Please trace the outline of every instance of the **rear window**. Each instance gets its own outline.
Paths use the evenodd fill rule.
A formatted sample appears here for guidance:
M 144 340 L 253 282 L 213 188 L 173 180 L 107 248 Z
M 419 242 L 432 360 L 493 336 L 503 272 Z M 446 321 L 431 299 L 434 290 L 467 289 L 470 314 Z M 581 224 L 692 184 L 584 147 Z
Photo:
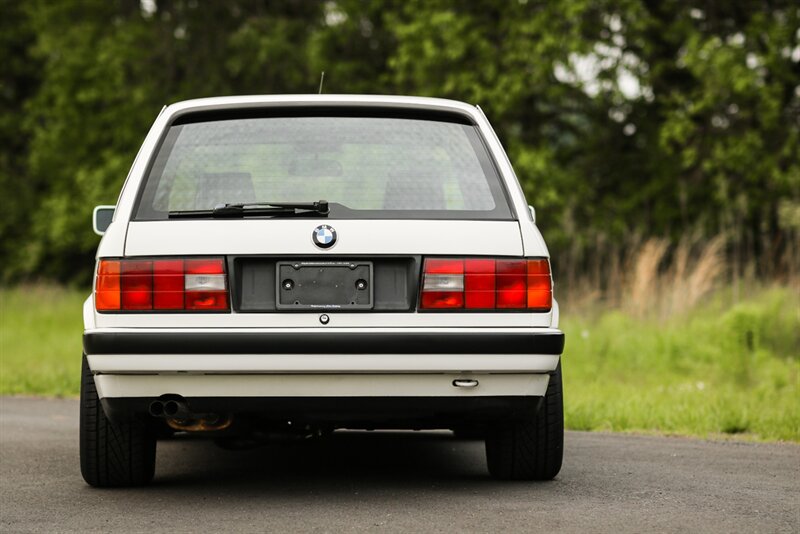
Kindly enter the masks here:
M 235 118 L 187 122 L 171 126 L 162 142 L 145 181 L 135 216 L 136 220 L 159 220 L 168 218 L 169 211 L 203 210 L 227 203 L 307 202 L 327 199 L 331 208 L 329 218 L 422 218 L 507 219 L 511 216 L 501 183 L 476 127 L 453 120 L 371 116 L 282 116 L 278 117 Z

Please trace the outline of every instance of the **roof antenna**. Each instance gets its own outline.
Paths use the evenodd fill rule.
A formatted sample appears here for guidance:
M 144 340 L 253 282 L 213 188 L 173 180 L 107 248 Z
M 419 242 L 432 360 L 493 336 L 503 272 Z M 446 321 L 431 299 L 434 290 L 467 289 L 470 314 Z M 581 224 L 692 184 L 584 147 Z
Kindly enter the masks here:
M 321 73 L 321 76 L 319 88 L 319 94 L 322 94 L 323 85 L 324 81 L 324 77 L 325 73 L 323 70 Z

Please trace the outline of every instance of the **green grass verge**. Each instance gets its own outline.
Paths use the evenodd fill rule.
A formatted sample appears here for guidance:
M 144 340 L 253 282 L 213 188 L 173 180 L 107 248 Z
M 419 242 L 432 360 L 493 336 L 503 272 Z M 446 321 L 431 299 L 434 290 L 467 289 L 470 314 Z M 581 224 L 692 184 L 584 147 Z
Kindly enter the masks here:
M 723 295 L 681 316 L 666 320 L 635 319 L 616 310 L 577 316 L 568 313 L 561 326 L 567 334 L 567 343 L 563 360 L 566 426 L 572 429 L 671 433 L 707 437 L 723 434 L 766 440 L 800 440 L 800 395 L 798 388 L 800 372 L 800 298 L 789 289 L 768 289 L 732 307 L 725 305 Z
M 724 304 L 722 296 L 683 315 L 668 320 L 638 319 L 614 310 L 563 310 L 562 327 L 568 335 L 563 363 L 567 428 L 573 429 L 669 433 L 709 437 L 726 434 L 751 439 L 800 441 L 800 297 L 789 289 L 770 289 L 731 307 Z M 28 287 L 0 290 L 0 395 L 74 396 L 78 395 L 82 329 L 81 310 L 87 292 L 50 287 Z
M 79 392 L 82 345 L 82 303 L 90 292 L 65 289 L 53 286 L 28 286 L 12 289 L 0 289 L 0 395 L 76 396 Z

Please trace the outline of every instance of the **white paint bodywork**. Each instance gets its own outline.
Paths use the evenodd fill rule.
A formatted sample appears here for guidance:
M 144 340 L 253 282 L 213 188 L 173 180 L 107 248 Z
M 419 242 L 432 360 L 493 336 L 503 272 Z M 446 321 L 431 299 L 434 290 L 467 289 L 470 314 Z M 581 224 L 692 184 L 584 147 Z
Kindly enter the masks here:
M 149 131 L 124 184 L 112 222 L 98 246 L 97 258 L 134 256 L 268 254 L 313 256 L 340 255 L 418 254 L 550 257 L 508 158 L 490 124 L 479 108 L 455 101 L 413 97 L 344 95 L 282 95 L 209 98 L 180 102 L 164 108 Z M 130 221 L 139 190 L 162 134 L 173 120 L 184 113 L 233 109 L 251 109 L 290 106 L 390 107 L 444 111 L 462 114 L 478 126 L 503 181 L 516 221 L 282 219 Z M 556 369 L 559 357 L 542 355 L 317 355 L 181 355 L 113 355 L 88 357 L 101 396 L 115 397 L 171 394 L 214 396 L 289 395 L 369 395 L 383 391 L 385 395 L 519 395 L 542 394 L 547 385 L 547 372 Z M 498 329 L 545 329 L 558 327 L 558 305 L 550 313 L 331 313 L 330 325 L 320 326 L 318 313 L 126 314 L 97 314 L 91 296 L 84 305 L 84 327 L 89 332 L 140 331 L 234 332 L 281 331 L 389 331 L 406 330 L 440 332 Z M 334 247 L 323 251 L 312 244 L 311 233 L 322 222 L 334 225 L 340 238 Z M 504 373 L 487 375 L 478 388 L 460 389 L 451 384 L 460 373 Z M 131 375 L 138 372 L 159 373 L 152 375 Z
M 92 355 L 88 356 L 90 367 L 97 373 L 200 373 L 227 374 L 244 372 L 270 374 L 337 373 L 352 374 L 375 373 L 397 373 L 410 374 L 463 372 L 468 373 L 546 373 L 555 369 L 560 357 L 553 355 L 518 354 L 492 354 L 490 358 L 482 354 L 421 354 L 177 354 L 132 354 Z
M 167 317 L 156 314 L 95 314 L 92 308 L 91 322 L 87 322 L 86 331 L 105 332 L 117 331 L 132 328 L 140 332 L 146 329 L 168 329 L 172 331 L 191 329 L 203 329 L 208 332 L 221 327 L 228 331 L 255 331 L 266 328 L 273 332 L 283 329 L 291 329 L 295 332 L 331 331 L 337 328 L 376 331 L 380 329 L 387 331 L 414 328 L 416 332 L 425 331 L 443 332 L 448 329 L 469 328 L 479 328 L 484 331 L 488 328 L 546 328 L 552 326 L 551 313 L 526 313 L 522 312 L 505 314 L 491 313 L 377 313 L 373 314 L 357 313 L 329 312 L 330 322 L 324 327 L 319 324 L 319 313 L 255 313 L 237 314 L 233 313 L 171 314 Z
M 286 254 L 318 256 L 366 254 L 374 255 L 389 254 L 473 254 L 511 256 L 524 255 L 517 222 L 486 221 L 420 220 L 334 220 L 302 218 L 297 219 L 176 220 L 133 222 L 129 224 L 125 250 L 125 256 L 160 255 L 259 254 Z M 331 224 L 337 231 L 338 239 L 333 247 L 326 249 L 317 248 L 312 241 L 312 231 L 319 224 Z
M 475 374 L 350 374 L 328 375 L 311 374 L 293 375 L 259 374 L 233 375 L 183 375 L 171 374 L 149 375 L 97 374 L 95 380 L 100 397 L 157 397 L 167 392 L 185 397 L 262 397 L 266 396 L 285 397 L 461 397 L 518 395 L 525 396 L 542 396 L 546 390 L 549 379 L 548 374 L 515 374 L 497 375 Z M 478 380 L 478 387 L 467 389 L 453 387 L 453 380 L 466 379 Z

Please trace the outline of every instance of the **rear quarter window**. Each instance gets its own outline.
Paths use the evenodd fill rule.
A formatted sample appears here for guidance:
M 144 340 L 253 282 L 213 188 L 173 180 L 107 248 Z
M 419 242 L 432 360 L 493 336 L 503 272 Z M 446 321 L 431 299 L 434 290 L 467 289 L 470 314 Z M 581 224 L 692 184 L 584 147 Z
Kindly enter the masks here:
M 160 145 L 145 180 L 136 211 L 135 220 L 167 220 L 170 211 L 207 210 L 226 203 L 303 202 L 327 199 L 331 206 L 330 218 L 429 218 L 510 219 L 511 214 L 499 176 L 476 127 L 461 120 L 446 120 L 417 117 L 335 115 L 211 118 L 200 115 L 186 118 L 170 126 Z

